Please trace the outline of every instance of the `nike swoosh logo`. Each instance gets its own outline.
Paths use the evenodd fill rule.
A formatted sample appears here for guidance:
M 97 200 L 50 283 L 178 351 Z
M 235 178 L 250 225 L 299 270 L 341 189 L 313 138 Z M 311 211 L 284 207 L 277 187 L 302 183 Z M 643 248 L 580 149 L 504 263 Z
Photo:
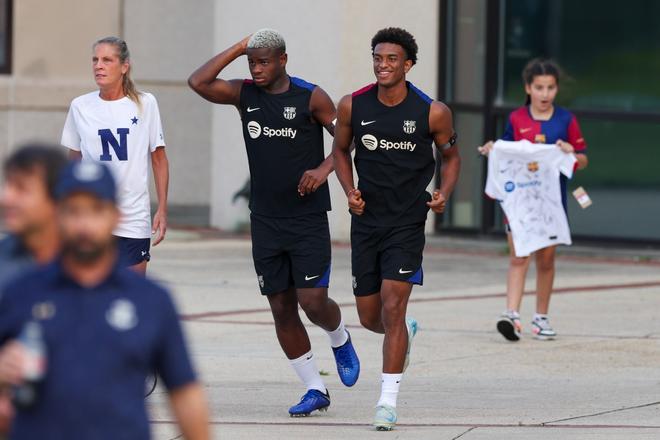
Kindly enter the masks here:
M 319 277 L 321 275 L 315 275 L 317 276 L 313 276 L 311 277 L 305 276 L 305 280 L 308 281 L 312 280 Z
M 376 122 L 375 120 L 371 121 L 366 121 L 366 123 L 363 119 L 361 122 L 362 127 L 363 126 L 365 126 L 373 123 Z
M 520 131 L 521 135 L 523 133 L 525 133 L 531 130 L 533 128 L 529 127 L 531 128 L 521 128 Z
M 411 270 L 404 271 L 401 267 L 399 270 L 400 275 L 401 274 L 406 274 L 414 272 Z
M 251 112 L 261 109 L 257 107 L 258 108 L 251 108 L 249 107 L 246 109 L 248 113 Z

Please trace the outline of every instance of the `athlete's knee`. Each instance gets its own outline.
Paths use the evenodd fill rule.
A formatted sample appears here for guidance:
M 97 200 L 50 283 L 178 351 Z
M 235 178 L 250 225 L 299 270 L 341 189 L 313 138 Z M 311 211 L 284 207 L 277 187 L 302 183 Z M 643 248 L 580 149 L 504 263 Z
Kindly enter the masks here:
M 382 325 L 381 312 L 368 311 L 358 310 L 358 313 L 361 325 L 368 330 L 376 332 L 381 331 Z
M 398 325 L 405 321 L 405 316 L 406 304 L 405 300 L 397 297 L 386 299 L 383 303 L 382 319 L 384 327 L 387 328 Z
M 382 320 L 382 305 L 379 292 L 371 295 L 361 296 L 356 296 L 356 303 L 358 315 L 361 324 L 364 328 L 377 333 L 383 333 Z
M 297 304 L 294 296 L 292 299 L 288 293 L 282 293 L 269 297 L 269 301 L 272 314 L 275 321 L 278 324 L 286 325 L 286 323 L 300 319 L 299 318 Z
M 273 309 L 272 311 L 274 320 L 276 324 L 280 326 L 284 326 L 288 325 L 292 323 L 297 323 L 300 319 L 299 314 L 298 316 L 297 310 L 293 310 L 281 308 L 279 309 Z
M 327 309 L 329 304 L 327 292 L 320 292 L 309 291 L 298 295 L 298 301 L 300 306 L 309 318 L 313 321 L 324 314 Z

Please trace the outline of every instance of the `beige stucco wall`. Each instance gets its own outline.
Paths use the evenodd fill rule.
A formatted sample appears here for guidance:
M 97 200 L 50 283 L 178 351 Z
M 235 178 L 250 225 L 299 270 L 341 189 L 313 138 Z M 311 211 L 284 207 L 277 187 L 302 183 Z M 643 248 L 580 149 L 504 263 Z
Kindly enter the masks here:
M 290 74 L 302 77 L 323 87 L 335 100 L 374 80 L 371 68 L 370 41 L 375 31 L 388 26 L 406 27 L 415 36 L 420 47 L 418 64 L 412 69 L 409 79 L 432 97 L 437 93 L 439 2 L 431 0 L 412 0 L 404 2 L 393 0 L 330 1 L 280 0 L 247 0 L 237 3 L 218 0 L 215 15 L 216 19 L 215 52 L 219 52 L 242 37 L 262 27 L 271 27 L 280 30 L 286 38 L 289 57 L 288 70 Z M 213 135 L 211 201 L 212 223 L 222 228 L 233 228 L 247 221 L 248 210 L 241 204 L 233 204 L 230 195 L 248 179 L 247 165 L 238 114 L 235 109 L 215 105 L 213 120 Z M 347 212 L 345 198 L 333 174 L 330 181 L 333 210 L 330 215 L 331 233 L 335 240 L 347 240 L 349 236 L 350 218 Z M 244 58 L 230 65 L 223 77 L 249 77 Z M 326 135 L 326 152 L 330 153 L 331 139 Z M 261 11 L 261 13 L 246 14 L 242 11 Z M 432 225 L 428 222 L 429 232 Z
M 159 102 L 171 164 L 170 204 L 208 206 L 211 169 L 209 165 L 211 108 L 202 104 L 187 87 L 186 79 L 197 60 L 211 51 L 213 41 L 199 38 L 213 27 L 212 12 L 215 6 L 213 0 L 198 0 L 194 9 L 186 3 L 174 0 L 148 0 L 132 1 L 110 0 L 60 0 L 56 2 L 32 0 L 14 1 L 13 71 L 11 75 L 0 75 L 0 156 L 4 156 L 12 147 L 30 140 L 59 141 L 68 105 L 73 98 L 95 88 L 91 70 L 91 44 L 99 38 L 110 35 L 120 35 L 127 40 L 132 56 L 134 79 L 140 89 L 153 93 Z
M 45 2 L 37 0 L 14 1 L 13 34 L 13 71 L 11 75 L 0 75 L 0 150 L 0 154 L 6 154 L 10 148 L 21 142 L 34 139 L 59 140 L 67 106 L 71 98 L 93 86 L 90 70 L 89 57 L 90 43 L 100 35 L 116 32 L 119 21 L 119 1 L 92 2 L 81 2 L 74 0 L 63 0 L 56 2 Z M 98 20 L 99 6 L 102 2 L 106 20 Z
M 55 2 L 34 0 L 14 1 L 13 71 L 11 75 L 0 75 L 0 158 L 20 142 L 35 139 L 58 141 L 69 103 L 76 96 L 94 89 L 90 63 L 91 42 L 106 35 L 120 35 L 126 39 L 132 52 L 133 76 L 139 88 L 153 93 L 159 101 L 171 166 L 170 204 L 181 206 L 210 207 L 212 225 L 229 230 L 245 227 L 249 213 L 243 201 L 232 203 L 233 194 L 247 181 L 248 169 L 238 114 L 234 108 L 209 104 L 187 89 L 186 78 L 198 65 L 244 36 L 262 27 L 276 27 L 286 36 L 288 47 L 290 73 L 321 85 L 335 100 L 373 80 L 370 59 L 370 39 L 378 29 L 388 26 L 401 26 L 411 31 L 417 38 L 420 48 L 418 64 L 408 78 L 433 97 L 437 92 L 438 2 L 434 0 L 343 0 L 321 1 L 297 0 L 198 0 L 191 2 L 176 0 L 61 0 Z M 343 195 L 333 174 L 330 181 L 334 209 L 330 215 L 332 234 L 335 239 L 347 239 L 350 222 Z M 245 60 L 240 58 L 222 74 L 228 78 L 249 76 Z M 330 152 L 331 138 L 326 135 L 326 152 Z

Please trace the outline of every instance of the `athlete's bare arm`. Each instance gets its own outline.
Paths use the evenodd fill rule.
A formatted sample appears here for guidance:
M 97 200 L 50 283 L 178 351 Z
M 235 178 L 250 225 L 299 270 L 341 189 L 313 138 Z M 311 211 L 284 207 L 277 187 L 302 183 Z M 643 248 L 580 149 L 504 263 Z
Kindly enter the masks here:
M 327 130 L 333 137 L 335 129 L 334 122 L 336 116 L 336 109 L 334 103 L 326 92 L 321 88 L 317 86 L 312 93 L 310 101 L 310 109 L 313 119 Z M 298 191 L 301 196 L 314 192 L 326 181 L 329 174 L 334 170 L 332 154 L 330 154 L 317 168 L 305 171 L 298 185 Z
M 336 108 L 332 100 L 326 92 L 321 88 L 317 86 L 313 91 L 310 102 L 310 109 L 314 120 L 325 128 L 330 134 L 334 136 L 335 128 L 335 124 L 334 122 L 337 116 Z
M 159 233 L 154 239 L 153 244 L 155 247 L 164 239 L 167 228 L 168 215 L 167 204 L 169 180 L 169 162 L 164 147 L 158 147 L 151 155 L 152 166 L 154 179 L 158 201 L 158 207 L 153 219 L 152 230 L 152 234 Z
M 239 79 L 227 80 L 216 78 L 224 68 L 239 57 L 246 54 L 248 42 L 250 35 L 242 40 L 212 58 L 199 68 L 189 77 L 188 82 L 189 86 L 197 93 L 205 99 L 212 102 L 222 104 L 239 105 L 241 88 L 244 81 Z
M 434 142 L 442 156 L 441 175 L 441 187 L 433 192 L 433 200 L 427 203 L 434 213 L 441 213 L 445 211 L 446 202 L 449 198 L 458 180 L 460 169 L 460 158 L 457 145 L 453 142 L 452 137 L 454 136 L 453 121 L 452 115 L 450 109 L 444 104 L 440 102 L 434 101 L 431 105 L 429 117 L 429 127 L 434 139 Z M 449 144 L 451 139 L 453 144 Z
M 362 215 L 364 211 L 365 203 L 361 196 L 360 191 L 354 187 L 353 170 L 351 156 L 351 150 L 353 135 L 351 124 L 352 104 L 352 95 L 346 95 L 340 101 L 338 105 L 337 119 L 334 138 L 332 155 L 334 160 L 334 166 L 336 174 L 343 189 L 347 196 L 349 208 L 355 215 Z

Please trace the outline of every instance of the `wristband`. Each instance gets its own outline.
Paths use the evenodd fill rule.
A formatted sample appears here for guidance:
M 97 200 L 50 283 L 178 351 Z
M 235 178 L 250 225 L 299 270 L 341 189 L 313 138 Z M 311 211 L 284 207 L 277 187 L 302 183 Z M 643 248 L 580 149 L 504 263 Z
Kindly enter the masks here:
M 445 143 L 442 147 L 443 150 L 446 150 L 454 146 L 457 140 L 457 134 L 458 133 L 454 132 L 446 144 Z

